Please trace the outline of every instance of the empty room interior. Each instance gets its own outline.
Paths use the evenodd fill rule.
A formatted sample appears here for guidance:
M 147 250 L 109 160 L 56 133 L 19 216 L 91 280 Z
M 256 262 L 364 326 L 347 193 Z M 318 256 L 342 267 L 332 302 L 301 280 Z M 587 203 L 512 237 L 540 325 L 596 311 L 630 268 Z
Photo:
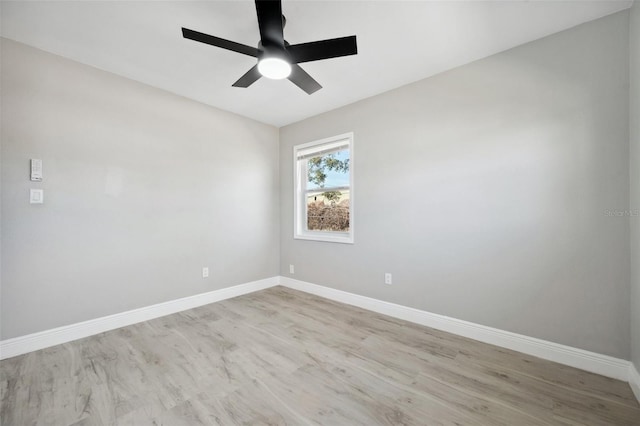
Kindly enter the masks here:
M 0 425 L 46 425 L 640 425 L 640 1 L 585 1 L 339 1 L 77 1 L 0 1 L 1 194 L 0 221 Z

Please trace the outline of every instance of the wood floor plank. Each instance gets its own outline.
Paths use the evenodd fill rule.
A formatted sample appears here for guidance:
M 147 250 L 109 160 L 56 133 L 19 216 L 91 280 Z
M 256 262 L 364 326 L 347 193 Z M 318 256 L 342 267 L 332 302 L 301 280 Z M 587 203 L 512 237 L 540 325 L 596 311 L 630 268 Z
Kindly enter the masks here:
M 0 362 L 0 425 L 224 425 L 247 424 L 290 425 L 543 425 L 640 425 L 640 407 L 626 383 L 321 298 L 282 287 L 276 287 L 12 358 Z

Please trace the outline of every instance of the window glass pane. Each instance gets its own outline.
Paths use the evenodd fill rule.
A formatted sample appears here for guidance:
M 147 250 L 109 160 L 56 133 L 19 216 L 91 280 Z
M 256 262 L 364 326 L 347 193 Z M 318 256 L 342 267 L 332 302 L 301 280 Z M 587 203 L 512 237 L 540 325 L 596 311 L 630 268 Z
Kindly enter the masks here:
M 308 173 L 306 190 L 319 189 L 326 187 L 348 187 L 350 182 L 349 173 L 349 150 L 345 149 L 339 151 L 310 158 L 307 161 L 307 167 Z
M 307 229 L 310 231 L 321 231 L 348 232 L 350 223 L 350 211 L 349 207 L 350 199 L 350 192 L 348 189 L 337 191 L 325 191 L 309 192 L 307 195 Z
M 349 232 L 349 204 L 350 200 L 348 187 L 350 183 L 349 174 L 349 152 L 348 148 L 307 159 L 307 229 L 311 231 L 322 231 Z M 342 187 L 339 191 L 330 188 Z

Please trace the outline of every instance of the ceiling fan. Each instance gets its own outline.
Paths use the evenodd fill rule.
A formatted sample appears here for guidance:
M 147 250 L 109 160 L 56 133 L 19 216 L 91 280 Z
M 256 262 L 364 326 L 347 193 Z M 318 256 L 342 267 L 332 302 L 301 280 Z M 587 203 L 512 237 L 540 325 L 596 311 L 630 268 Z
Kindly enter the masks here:
M 256 47 L 249 46 L 182 27 L 183 37 L 189 39 L 236 52 L 257 58 L 257 64 L 235 82 L 234 87 L 248 87 L 262 76 L 273 79 L 288 79 L 308 94 L 312 94 L 323 87 L 300 67 L 299 63 L 314 61 L 357 54 L 356 36 L 351 36 L 305 43 L 291 45 L 284 38 L 283 31 L 286 21 L 282 13 L 281 1 L 263 0 L 255 0 L 256 9 L 261 40 Z

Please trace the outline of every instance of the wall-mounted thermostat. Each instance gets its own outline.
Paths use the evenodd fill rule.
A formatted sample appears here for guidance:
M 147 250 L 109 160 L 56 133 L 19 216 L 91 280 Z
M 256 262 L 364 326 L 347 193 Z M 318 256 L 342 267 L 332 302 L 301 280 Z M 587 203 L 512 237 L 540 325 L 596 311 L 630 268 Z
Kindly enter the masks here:
M 40 159 L 31 159 L 30 162 L 31 167 L 31 171 L 30 180 L 33 181 L 42 181 L 42 160 Z

